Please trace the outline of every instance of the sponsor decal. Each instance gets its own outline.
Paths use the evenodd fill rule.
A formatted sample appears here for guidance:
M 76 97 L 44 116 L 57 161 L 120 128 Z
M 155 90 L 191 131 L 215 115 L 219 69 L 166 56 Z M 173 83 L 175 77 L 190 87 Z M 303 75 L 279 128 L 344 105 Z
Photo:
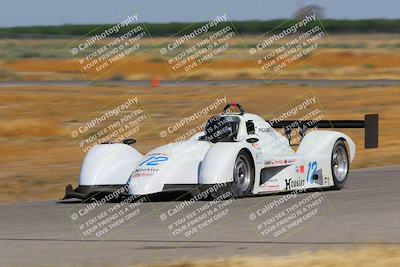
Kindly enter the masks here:
M 252 143 L 252 145 L 251 143 L 252 147 L 258 150 L 261 150 L 261 145 L 258 143 Z
M 258 128 L 258 131 L 263 133 L 267 133 L 271 131 L 270 130 L 269 128 Z
M 298 165 L 300 166 L 296 166 L 296 172 L 302 174 L 304 174 L 305 170 L 305 166 L 303 165 Z
M 299 187 L 304 187 L 305 181 L 303 180 L 294 180 L 290 178 L 291 179 L 285 179 L 286 186 L 285 190 L 289 190 L 298 188 Z
M 262 153 L 261 152 L 257 152 L 256 155 L 256 163 L 262 163 L 262 159 L 263 161 L 262 157 Z
M 133 172 L 132 177 L 147 176 L 151 176 L 155 173 L 159 171 L 159 169 L 153 168 L 148 168 L 140 169 L 141 168 L 137 169 Z
M 278 185 L 267 185 L 266 188 L 266 190 L 271 190 L 272 191 L 281 189 L 280 188 L 280 186 Z
M 292 164 L 297 161 L 294 159 L 286 159 L 282 160 L 274 160 L 264 161 L 265 165 L 270 166 L 277 166 L 288 165 Z
M 269 183 L 269 181 L 267 182 L 262 185 L 261 186 L 261 190 L 264 191 L 277 191 L 281 190 L 281 186 L 279 184 L 273 183 Z
M 169 155 L 162 153 L 153 153 L 148 155 L 139 163 L 137 167 L 132 174 L 132 177 L 148 176 L 152 176 L 153 175 L 160 170 L 159 166 L 169 160 Z

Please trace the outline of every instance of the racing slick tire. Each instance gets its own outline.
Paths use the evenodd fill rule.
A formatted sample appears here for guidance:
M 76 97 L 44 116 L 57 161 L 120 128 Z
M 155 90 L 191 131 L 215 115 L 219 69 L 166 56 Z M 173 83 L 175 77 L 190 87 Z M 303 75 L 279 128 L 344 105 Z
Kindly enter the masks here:
M 253 161 L 251 155 L 247 151 L 242 149 L 238 154 L 234 165 L 233 174 L 233 182 L 231 185 L 233 192 L 236 196 L 245 196 L 250 194 L 253 188 L 255 179 L 255 171 Z
M 347 146 L 345 141 L 341 139 L 338 139 L 334 145 L 332 150 L 331 161 L 332 176 L 333 178 L 334 184 L 333 188 L 336 189 L 340 189 L 344 186 L 347 179 L 349 168 L 349 160 Z
M 224 200 L 233 198 L 242 197 L 250 194 L 253 188 L 255 179 L 255 172 L 254 163 L 250 153 L 243 148 L 238 154 L 233 167 L 233 181 L 219 188 L 215 191 L 211 191 L 209 196 L 213 199 Z M 229 194 L 226 193 L 229 192 Z

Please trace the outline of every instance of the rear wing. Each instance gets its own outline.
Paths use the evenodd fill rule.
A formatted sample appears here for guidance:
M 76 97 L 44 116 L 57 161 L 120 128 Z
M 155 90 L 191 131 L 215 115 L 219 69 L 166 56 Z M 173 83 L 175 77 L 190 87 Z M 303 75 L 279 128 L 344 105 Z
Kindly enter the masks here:
M 290 142 L 291 133 L 293 129 L 299 129 L 299 134 L 303 137 L 308 129 L 315 127 L 320 128 L 364 128 L 364 148 L 378 148 L 378 138 L 379 118 L 378 114 L 366 114 L 364 120 L 318 120 L 314 121 L 312 120 L 295 120 L 273 121 L 266 121 L 274 128 L 280 128 L 284 129 L 284 131 Z

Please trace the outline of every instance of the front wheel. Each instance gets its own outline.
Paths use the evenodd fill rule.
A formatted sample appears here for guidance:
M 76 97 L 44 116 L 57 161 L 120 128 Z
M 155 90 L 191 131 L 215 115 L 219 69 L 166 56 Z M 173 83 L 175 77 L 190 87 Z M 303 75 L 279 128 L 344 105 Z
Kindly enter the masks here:
M 347 148 L 345 141 L 341 140 L 338 140 L 333 147 L 332 153 L 331 164 L 332 173 L 334 184 L 334 188 L 337 189 L 341 189 L 344 185 L 347 179 L 348 172 L 349 168 L 349 162 Z
M 253 188 L 255 177 L 255 172 L 251 156 L 247 151 L 241 150 L 238 155 L 235 162 L 233 172 L 233 180 L 232 187 L 233 193 L 237 196 L 244 196 L 250 194 Z
M 215 191 L 211 191 L 211 199 L 218 199 L 223 200 L 222 196 L 229 192 L 229 198 L 234 197 L 240 197 L 245 196 L 251 193 L 254 184 L 255 178 L 255 171 L 253 161 L 250 153 L 245 150 L 241 150 L 238 155 L 233 166 L 233 181 L 219 188 Z

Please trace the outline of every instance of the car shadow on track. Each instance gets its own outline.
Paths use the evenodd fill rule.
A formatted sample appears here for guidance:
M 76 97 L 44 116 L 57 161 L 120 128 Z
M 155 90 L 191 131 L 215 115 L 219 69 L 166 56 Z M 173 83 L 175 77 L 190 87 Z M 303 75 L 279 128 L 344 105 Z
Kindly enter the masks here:
M 145 203 L 148 202 L 163 202 L 180 201 L 178 202 L 188 201 L 192 198 L 191 194 L 187 192 L 162 192 L 164 193 L 159 193 L 145 196 Z M 83 200 L 60 200 L 56 201 L 56 203 L 61 204 L 70 204 L 93 203 L 101 199 L 105 195 L 96 195 L 96 196 L 89 199 Z M 130 196 L 125 196 L 107 201 L 107 203 L 119 203 L 123 201 Z M 201 201 L 206 201 L 204 200 L 198 200 Z M 136 202 L 134 201 L 129 201 L 132 202 Z
M 165 192 L 153 194 L 145 196 L 145 203 L 156 202 L 173 202 L 171 201 L 177 202 L 190 201 L 194 196 L 190 193 L 185 191 L 177 192 Z M 55 203 L 62 204 L 69 204 L 92 203 L 98 201 L 100 196 L 105 196 L 103 195 L 98 195 L 90 199 L 82 200 L 60 200 Z M 239 197 L 239 199 L 252 198 L 272 197 L 290 194 L 295 191 L 286 191 L 284 192 L 270 193 L 251 195 L 243 197 Z M 334 191 L 338 191 L 331 188 L 318 188 L 314 189 L 308 189 L 300 194 L 309 193 L 318 191 L 323 192 Z M 130 196 L 126 195 L 126 196 L 114 199 L 106 202 L 108 203 L 120 203 Z M 207 198 L 205 199 L 200 199 L 195 201 L 210 201 L 213 199 Z M 135 202 L 134 200 L 130 202 Z

